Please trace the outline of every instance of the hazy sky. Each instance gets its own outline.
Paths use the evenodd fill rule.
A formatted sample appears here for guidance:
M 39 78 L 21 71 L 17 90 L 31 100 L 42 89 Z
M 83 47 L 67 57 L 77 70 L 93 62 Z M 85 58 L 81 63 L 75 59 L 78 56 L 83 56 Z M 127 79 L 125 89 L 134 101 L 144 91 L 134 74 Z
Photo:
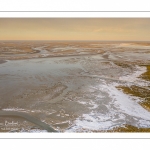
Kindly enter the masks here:
M 0 18 L 0 40 L 132 40 L 149 41 L 150 39 L 150 19 L 146 18 L 141 18 L 143 19 L 137 18 L 136 19 L 130 18 L 131 19 L 123 18 L 69 18 L 17 18 Z

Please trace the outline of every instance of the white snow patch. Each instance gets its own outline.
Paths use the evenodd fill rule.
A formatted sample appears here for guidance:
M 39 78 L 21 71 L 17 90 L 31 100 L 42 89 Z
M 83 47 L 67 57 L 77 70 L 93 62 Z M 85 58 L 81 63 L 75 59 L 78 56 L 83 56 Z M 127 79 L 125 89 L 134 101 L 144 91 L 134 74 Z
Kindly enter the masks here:
M 109 103 L 105 105 L 108 108 L 104 108 L 103 111 L 101 109 L 97 109 L 99 105 L 93 109 L 92 110 L 89 114 L 84 114 L 80 117 L 75 120 L 74 125 L 74 126 L 66 130 L 66 132 L 74 132 L 79 131 L 79 132 L 95 130 L 108 130 L 121 126 L 125 124 L 133 124 L 138 127 L 150 127 L 150 112 L 149 112 L 140 105 L 138 103 L 135 97 L 130 96 L 125 94 L 121 91 L 114 87 L 120 84 L 116 83 L 110 84 L 102 83 L 104 84 L 99 86 L 99 90 L 104 92 L 108 94 Z M 105 98 L 104 101 L 105 103 Z
M 135 101 L 132 98 L 132 97 L 125 94 L 121 91 L 120 91 L 113 85 L 103 85 L 104 89 L 109 93 L 110 98 L 111 98 L 115 101 L 113 101 L 116 107 L 120 109 L 122 113 L 123 112 L 127 114 L 132 116 L 139 117 L 146 120 L 150 120 L 150 113 L 146 110 L 140 105 Z
M 48 131 L 44 130 L 37 129 L 25 130 L 23 129 L 19 132 L 23 133 L 27 133 L 25 132 L 30 133 L 48 133 Z
M 98 106 L 95 102 L 91 101 L 90 102 L 86 102 L 86 100 L 84 101 L 78 101 L 78 103 L 85 105 L 91 105 L 87 108 L 94 109 L 98 107 Z
M 1 110 L 8 111 L 27 111 L 25 109 L 19 108 L 6 108 Z
M 6 108 L 1 110 L 6 111 L 15 111 L 24 112 L 31 113 L 29 112 L 36 113 L 42 113 L 49 114 L 49 115 L 54 113 L 57 111 L 53 110 L 48 110 L 50 111 L 42 110 L 36 110 L 38 109 L 34 110 L 34 109 L 31 110 L 19 108 Z
M 146 67 L 144 67 L 136 66 L 136 68 L 137 70 L 133 73 L 126 76 L 123 76 L 118 79 L 123 80 L 133 82 L 139 79 L 136 77 L 138 77 L 142 74 L 147 71 Z

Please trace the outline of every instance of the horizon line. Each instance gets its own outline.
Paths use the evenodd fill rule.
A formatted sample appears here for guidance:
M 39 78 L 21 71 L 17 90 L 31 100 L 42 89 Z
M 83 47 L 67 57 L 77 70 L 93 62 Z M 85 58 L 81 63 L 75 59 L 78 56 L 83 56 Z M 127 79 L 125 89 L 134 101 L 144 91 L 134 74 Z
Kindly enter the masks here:
M 95 41 L 108 42 L 116 42 L 114 41 L 119 42 L 124 42 L 122 41 L 129 42 L 150 42 L 150 39 L 149 41 L 145 40 L 0 40 L 1 41 Z

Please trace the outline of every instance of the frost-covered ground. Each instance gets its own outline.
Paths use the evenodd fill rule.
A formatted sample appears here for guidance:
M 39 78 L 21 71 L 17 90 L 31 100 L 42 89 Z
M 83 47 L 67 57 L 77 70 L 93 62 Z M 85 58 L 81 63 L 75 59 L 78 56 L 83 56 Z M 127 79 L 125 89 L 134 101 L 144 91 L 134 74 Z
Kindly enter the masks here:
M 149 46 L 143 44 L 139 45 L 139 43 L 98 43 L 81 42 L 79 43 L 53 43 L 52 47 L 47 45 L 49 43 L 39 43 L 42 45 L 31 44 L 33 51 L 38 51 L 37 53 L 25 53 L 20 58 L 20 54 L 8 55 L 4 54 L 0 57 L 4 62 L 0 64 L 0 111 L 14 111 L 27 113 L 48 124 L 53 126 L 54 129 L 63 132 L 98 132 L 112 130 L 116 127 L 121 127 L 127 124 L 140 128 L 150 128 L 150 112 L 144 108 L 139 104 L 143 99 L 123 93 L 123 92 L 116 87 L 121 86 L 128 86 L 135 85 L 140 87 L 149 88 L 150 82 L 138 77 L 148 70 L 140 64 L 150 64 L 150 51 Z M 39 129 L 38 125 L 31 124 L 22 119 L 18 118 L 18 120 L 20 126 L 16 132 L 46 132 L 45 129 Z M 12 121 L 14 119 L 9 116 L 5 118 L 0 116 L 0 124 L 6 120 Z M 29 58 L 31 59 L 23 59 L 23 57 Z M 16 56 L 19 60 L 15 60 Z M 9 132 L 12 130 L 8 130 L 5 132 Z

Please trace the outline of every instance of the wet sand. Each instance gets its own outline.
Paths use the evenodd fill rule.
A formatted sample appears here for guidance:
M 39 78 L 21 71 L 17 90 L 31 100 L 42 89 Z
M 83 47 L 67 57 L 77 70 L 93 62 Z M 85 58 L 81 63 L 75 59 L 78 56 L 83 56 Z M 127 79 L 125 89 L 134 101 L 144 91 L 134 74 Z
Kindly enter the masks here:
M 25 42 L 1 42 L 0 55 L 0 60 L 2 60 L 0 64 L 0 111 L 19 113 L 23 112 L 52 127 L 56 130 L 62 132 L 100 132 L 123 131 L 125 130 L 118 130 L 126 125 L 133 126 L 135 132 L 136 128 L 146 129 L 149 133 L 150 125 L 150 112 L 140 104 L 147 98 L 146 94 L 144 98 L 137 95 L 131 95 L 124 91 L 117 88 L 118 87 L 128 87 L 137 86 L 140 88 L 144 88 L 149 92 L 150 83 L 146 74 L 147 69 L 144 65 L 150 65 L 150 43 L 144 43 L 105 42 L 50 42 L 46 41 L 40 42 Z M 39 124 L 34 125 L 28 121 L 26 122 L 18 118 L 0 116 L 0 125 L 9 120 L 19 121 L 21 125 L 15 132 L 46 132 L 37 125 Z M 9 130 L 0 130 L 2 132 L 11 132 L 12 128 Z M 140 77 L 143 73 L 145 79 Z M 131 132 L 133 130 L 126 130 Z

